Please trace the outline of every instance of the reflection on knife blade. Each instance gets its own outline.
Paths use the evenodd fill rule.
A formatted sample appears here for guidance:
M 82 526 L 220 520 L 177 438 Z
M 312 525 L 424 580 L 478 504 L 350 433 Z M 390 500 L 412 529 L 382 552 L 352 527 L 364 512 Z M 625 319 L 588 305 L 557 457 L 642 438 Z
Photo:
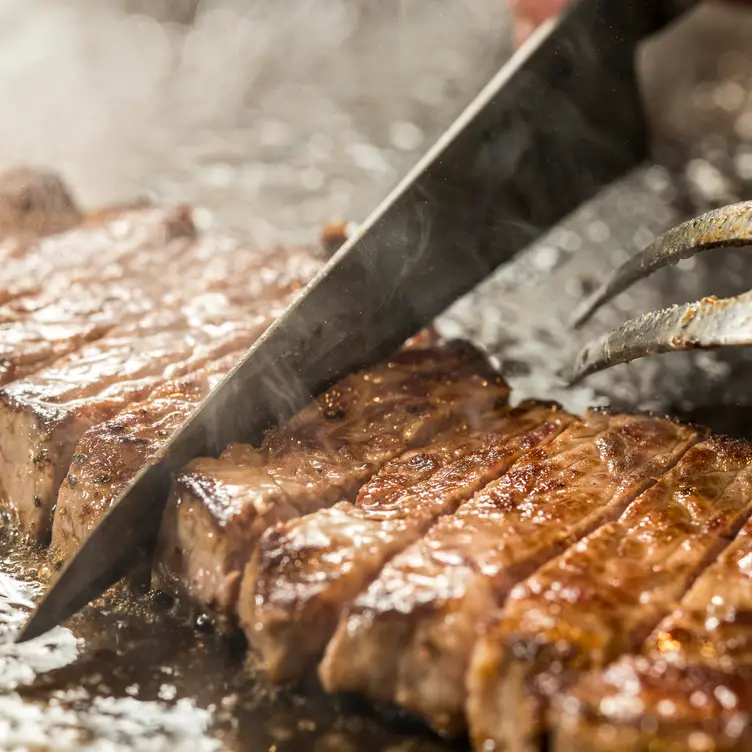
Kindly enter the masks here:
M 276 321 L 179 431 L 154 463 L 142 469 L 65 567 L 18 638 L 29 640 L 65 620 L 117 580 L 132 565 L 136 551 L 149 548 L 158 528 L 171 473 L 198 454 L 213 454 L 233 440 L 255 441 L 269 423 L 286 418 L 335 378 L 385 356 L 497 268 L 604 186 L 645 158 L 646 143 L 640 99 L 634 71 L 635 48 L 642 38 L 659 28 L 657 4 L 637 0 L 616 4 L 603 0 L 581 0 L 557 21 L 548 23 L 508 62 L 437 143 L 309 285 L 297 301 Z

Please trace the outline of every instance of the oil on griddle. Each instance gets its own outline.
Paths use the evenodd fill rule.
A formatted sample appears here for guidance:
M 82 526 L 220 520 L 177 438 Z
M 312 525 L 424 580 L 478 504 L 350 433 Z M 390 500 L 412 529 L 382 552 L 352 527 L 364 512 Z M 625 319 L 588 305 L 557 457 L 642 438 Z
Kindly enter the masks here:
M 509 29 L 502 2 L 387 2 L 375 7 L 330 0 L 291 14 L 279 4 L 245 4 L 236 0 L 171 3 L 76 3 L 36 0 L 1 9 L 3 45 L 0 81 L 13 109 L 0 123 L 0 167 L 23 161 L 57 167 L 88 205 L 131 198 L 144 191 L 157 198 L 184 199 L 208 207 L 199 217 L 207 224 L 241 225 L 260 240 L 311 236 L 322 223 L 339 216 L 359 220 L 479 87 L 508 52 Z M 693 275 L 667 270 L 616 300 L 583 332 L 573 336 L 562 324 L 578 299 L 616 263 L 686 215 L 752 195 L 752 19 L 730 9 L 706 9 L 647 50 L 643 66 L 659 163 L 623 180 L 452 309 L 440 322 L 444 333 L 469 336 L 496 354 L 517 395 L 561 399 L 571 410 L 604 401 L 641 408 L 669 409 L 742 435 L 752 436 L 752 397 L 743 374 L 750 354 L 693 353 L 643 361 L 599 376 L 576 390 L 564 391 L 556 375 L 581 338 L 661 305 L 749 289 L 752 273 L 742 251 L 689 261 Z M 196 632 L 150 596 L 110 598 L 37 642 L 15 647 L 8 638 L 24 618 L 48 575 L 44 561 L 24 552 L 7 536 L 0 552 L 0 711 L 0 739 L 5 749 L 439 750 L 442 744 L 405 719 L 379 715 L 364 707 L 335 705 L 316 691 L 272 694 L 249 672 L 237 671 L 243 652 L 200 628 Z M 535 291 L 535 307 L 524 302 Z

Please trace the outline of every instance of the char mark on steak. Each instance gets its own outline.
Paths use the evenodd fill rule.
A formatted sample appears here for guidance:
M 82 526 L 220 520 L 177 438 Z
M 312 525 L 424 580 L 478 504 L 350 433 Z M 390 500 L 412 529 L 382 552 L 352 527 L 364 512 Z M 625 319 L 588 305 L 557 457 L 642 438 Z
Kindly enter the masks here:
M 506 474 L 483 489 L 450 516 L 444 517 L 422 538 L 388 563 L 374 583 L 345 610 L 319 670 L 322 682 L 329 691 L 355 691 L 376 699 L 394 702 L 425 718 L 435 729 L 447 733 L 461 732 L 465 728 L 466 675 L 474 644 L 494 612 L 501 606 L 513 586 L 604 522 L 616 518 L 630 502 L 676 462 L 697 439 L 696 431 L 671 421 L 639 416 L 614 416 L 596 412 L 570 426 L 550 444 L 532 450 L 513 465 Z
M 154 458 L 200 403 L 241 358 L 241 350 L 155 389 L 148 398 L 125 409 L 113 418 L 86 431 L 75 448 L 69 471 L 60 488 L 53 520 L 51 548 L 57 560 L 62 560 L 71 555 L 141 468 Z
M 493 407 L 506 404 L 509 389 L 478 351 L 463 343 L 450 343 L 441 347 L 403 349 L 387 362 L 346 377 L 319 396 L 286 425 L 268 433 L 259 451 L 243 446 L 232 447 L 218 459 L 197 459 L 175 480 L 161 530 L 154 570 L 154 585 L 166 591 L 185 594 L 200 605 L 232 623 L 242 573 L 253 552 L 258 538 L 270 525 L 326 508 L 341 500 L 354 500 L 360 487 L 387 462 L 411 448 L 423 447 L 440 431 L 467 424 L 472 426 Z
M 502 748 L 537 749 L 547 722 L 547 700 L 575 680 L 583 670 L 605 666 L 625 652 L 634 651 L 679 600 L 702 571 L 734 537 L 752 512 L 752 444 L 714 437 L 695 446 L 658 483 L 635 500 L 616 521 L 605 524 L 512 591 L 501 618 L 478 643 L 468 679 L 469 691 L 468 713 L 473 740 L 479 749 L 491 742 Z
M 500 476 L 525 452 L 550 441 L 572 420 L 566 413 L 547 405 L 526 403 L 515 409 L 494 409 L 480 419 L 480 427 L 476 431 L 454 430 L 421 449 L 411 451 L 386 464 L 359 492 L 354 503 L 343 502 L 271 529 L 262 538 L 244 575 L 238 610 L 248 641 L 259 655 L 269 677 L 278 682 L 299 678 L 316 665 L 335 629 L 342 610 L 378 573 L 386 561 L 422 536 L 439 517 L 454 512 L 459 505 L 492 480 Z
M 674 611 L 655 628 L 638 653 L 623 657 L 603 670 L 592 671 L 577 682 L 571 692 L 558 703 L 551 721 L 554 749 L 561 750 L 686 749 L 743 750 L 752 748 L 752 583 L 750 576 L 752 557 L 752 521 L 748 520 L 741 532 L 715 563 L 702 573 Z M 752 499 L 752 480 L 739 476 L 733 488 L 740 498 Z
M 134 402 L 146 398 L 155 388 L 238 349 L 247 348 L 266 328 L 308 279 L 297 276 L 321 265 L 310 251 L 295 249 L 269 256 L 260 256 L 221 236 L 204 237 L 187 247 L 180 257 L 162 265 L 162 273 L 155 278 L 154 289 L 162 288 L 149 315 L 111 329 L 106 336 L 71 353 L 30 376 L 12 382 L 0 389 L 0 476 L 5 504 L 18 519 L 25 536 L 42 544 L 49 539 L 52 509 L 78 440 L 90 428 L 109 419 Z M 182 274 L 176 274 L 183 264 L 188 264 Z

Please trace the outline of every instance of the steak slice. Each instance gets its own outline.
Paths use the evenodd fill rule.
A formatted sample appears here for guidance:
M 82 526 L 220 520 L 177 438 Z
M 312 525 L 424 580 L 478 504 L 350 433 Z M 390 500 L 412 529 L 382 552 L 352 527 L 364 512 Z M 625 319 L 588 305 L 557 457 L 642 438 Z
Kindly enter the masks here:
M 680 599 L 697 576 L 735 536 L 752 511 L 752 444 L 715 437 L 690 449 L 674 469 L 632 503 L 618 520 L 604 525 L 512 591 L 502 617 L 478 643 L 468 678 L 469 691 L 468 714 L 473 740 L 479 749 L 489 740 L 504 748 L 537 749 L 546 723 L 547 699 L 572 682 L 583 670 L 605 666 L 623 653 L 636 649 Z
M 593 671 L 583 677 L 556 710 L 552 723 L 557 749 L 640 750 L 654 749 L 745 750 L 752 746 L 752 581 L 752 521 L 748 521 L 736 539 L 696 581 L 673 613 L 666 617 L 650 635 L 639 654 L 623 657 L 603 670 Z M 726 491 L 752 500 L 752 485 L 747 468 Z
M 5 504 L 16 516 L 28 537 L 41 543 L 48 539 L 53 505 L 78 440 L 88 428 L 109 419 L 131 403 L 143 399 L 164 382 L 179 377 L 230 352 L 247 347 L 265 330 L 275 315 L 292 300 L 306 280 L 297 276 L 321 265 L 312 252 L 299 248 L 271 257 L 241 251 L 234 242 L 219 243 L 220 238 L 208 238 L 195 243 L 180 260 L 194 263 L 179 278 L 180 287 L 158 301 L 158 310 L 143 319 L 114 328 L 105 337 L 58 360 L 29 377 L 12 382 L 0 390 L 0 478 Z M 174 274 L 164 274 L 165 283 L 176 285 Z M 268 268 L 276 262 L 280 269 Z
M 237 351 L 175 381 L 169 382 L 154 390 L 148 398 L 124 410 L 113 418 L 86 431 L 76 446 L 69 472 L 61 486 L 56 505 L 52 529 L 52 548 L 58 561 L 71 555 L 141 468 L 156 455 L 189 416 L 200 402 L 241 358 L 243 351 Z
M 470 433 L 455 430 L 419 450 L 413 450 L 386 464 L 360 491 L 354 503 L 343 502 L 269 530 L 260 541 L 243 578 L 238 611 L 248 640 L 260 655 L 266 672 L 276 681 L 287 681 L 303 676 L 321 656 L 345 605 L 373 580 L 387 560 L 424 534 L 439 517 L 450 513 L 483 486 L 503 473 L 525 452 L 554 438 L 571 420 L 570 416 L 547 405 L 525 404 L 513 410 L 494 411 L 482 418 L 480 428 Z
M 110 418 L 132 402 L 142 399 L 167 379 L 182 375 L 193 361 L 195 365 L 239 347 L 238 336 L 231 336 L 217 346 L 215 333 L 177 326 L 174 314 L 158 313 L 134 325 L 119 328 L 117 333 L 89 345 L 29 377 L 12 383 L 0 390 L 0 480 L 4 494 L 3 501 L 29 539 L 42 543 L 48 540 L 53 508 L 60 485 L 67 472 L 76 443 L 87 429 Z
M 500 607 L 513 586 L 607 520 L 616 518 L 628 504 L 678 459 L 697 438 L 695 431 L 667 420 L 594 412 L 584 421 L 577 421 L 548 445 L 534 449 L 518 461 L 504 476 L 486 487 L 451 516 L 442 518 L 424 537 L 388 563 L 374 583 L 345 611 L 319 670 L 324 687 L 331 691 L 357 691 L 376 699 L 396 702 L 426 719 L 436 729 L 447 734 L 462 731 L 465 725 L 466 675 L 473 646 L 494 611 Z
M 155 562 L 154 586 L 173 593 L 185 594 L 220 617 L 220 621 L 232 624 L 241 575 L 254 549 L 257 538 L 271 525 L 327 507 L 340 500 L 354 500 L 358 490 L 379 468 L 408 449 L 426 445 L 440 430 L 471 423 L 494 406 L 505 404 L 510 390 L 478 351 L 463 343 L 450 343 L 440 347 L 403 349 L 387 362 L 346 377 L 309 404 L 286 425 L 267 434 L 260 451 L 244 446 L 230 447 L 219 460 L 201 459 L 194 461 L 175 480 L 161 530 Z

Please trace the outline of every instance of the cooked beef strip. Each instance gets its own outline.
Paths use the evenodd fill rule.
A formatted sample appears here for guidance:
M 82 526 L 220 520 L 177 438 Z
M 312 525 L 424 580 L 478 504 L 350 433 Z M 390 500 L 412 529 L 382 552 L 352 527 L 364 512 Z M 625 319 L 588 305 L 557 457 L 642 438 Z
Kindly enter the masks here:
M 111 330 L 107 336 L 58 360 L 29 377 L 12 382 L 0 390 L 0 478 L 5 504 L 19 519 L 22 529 L 30 539 L 44 543 L 49 537 L 52 510 L 60 484 L 66 474 L 77 441 L 87 429 L 110 418 L 133 402 L 144 398 L 159 385 L 239 348 L 245 347 L 260 335 L 306 280 L 290 278 L 292 258 L 303 273 L 310 273 L 309 265 L 303 263 L 304 249 L 295 249 L 280 256 L 281 273 L 263 277 L 266 261 L 253 254 L 224 253 L 209 259 L 207 266 L 185 272 L 179 280 L 180 287 L 160 302 L 167 308 Z M 198 244 L 196 253 L 214 249 L 214 244 Z M 217 272 L 228 272 L 220 285 Z
M 489 740 L 501 748 L 538 749 L 541 731 L 546 728 L 547 698 L 559 692 L 587 668 L 605 666 L 621 654 L 637 648 L 650 632 L 681 598 L 699 573 L 714 559 L 740 529 L 752 511 L 752 444 L 715 438 L 694 446 L 666 476 L 632 503 L 618 520 L 604 525 L 512 591 L 501 618 L 477 644 L 468 678 L 469 693 L 468 716 L 475 745 L 483 749 Z
M 160 589 L 183 594 L 232 623 L 242 571 L 254 550 L 256 539 L 272 524 L 328 507 L 340 500 L 354 500 L 358 490 L 382 465 L 407 450 L 425 445 L 438 431 L 474 421 L 493 405 L 506 404 L 509 389 L 480 353 L 464 343 L 451 343 L 440 347 L 403 349 L 388 361 L 347 377 L 323 393 L 284 426 L 268 433 L 259 452 L 243 445 L 230 448 L 218 459 L 198 459 L 176 478 L 162 525 L 155 563 L 154 582 Z
M 60 488 L 53 521 L 51 546 L 57 560 L 67 558 L 78 546 L 140 469 L 153 458 L 190 415 L 199 403 L 240 359 L 244 351 L 239 351 L 226 356 L 175 381 L 171 381 L 154 390 L 148 398 L 127 408 L 113 418 L 86 431 L 77 445 L 73 455 L 69 472 Z
M 359 492 L 354 503 L 344 502 L 269 530 L 262 538 L 243 578 L 238 610 L 248 640 L 257 651 L 268 674 L 277 682 L 298 678 L 314 667 L 335 629 L 342 609 L 375 577 L 388 559 L 422 536 L 439 517 L 454 512 L 461 502 L 502 474 L 526 451 L 552 440 L 572 420 L 568 414 L 546 405 L 526 403 L 515 409 L 495 410 L 481 418 L 480 428 L 472 432 L 455 430 L 419 450 L 411 451 L 386 464 Z
M 752 581 L 752 521 L 748 521 L 734 541 L 696 581 L 674 612 L 664 619 L 649 637 L 638 654 L 623 657 L 605 669 L 591 672 L 578 681 L 571 693 L 558 702 L 552 722 L 556 749 L 641 750 L 695 749 L 702 750 L 746 750 L 752 747 Z M 738 479 L 736 492 L 748 499 L 752 497 L 751 485 L 742 488 Z
M 454 515 L 442 518 L 425 536 L 389 562 L 375 581 L 344 613 L 319 670 L 324 686 L 331 691 L 356 691 L 377 699 L 396 702 L 428 720 L 436 730 L 453 734 L 465 727 L 465 676 L 477 637 L 514 585 L 604 522 L 617 517 L 631 501 L 679 459 L 698 436 L 694 430 L 667 420 L 592 412 L 585 421 L 577 421 L 552 442 L 523 456 L 506 474 L 459 507 Z

